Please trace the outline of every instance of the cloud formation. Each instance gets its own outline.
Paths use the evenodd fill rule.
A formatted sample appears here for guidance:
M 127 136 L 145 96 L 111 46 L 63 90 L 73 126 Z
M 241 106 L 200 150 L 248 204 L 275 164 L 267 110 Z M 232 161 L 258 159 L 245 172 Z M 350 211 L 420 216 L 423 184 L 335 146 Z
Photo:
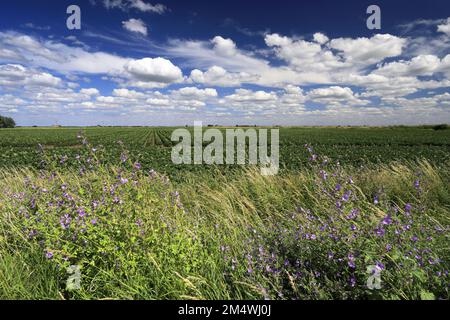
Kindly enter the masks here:
M 131 18 L 131 19 L 122 22 L 123 28 L 131 32 L 133 32 L 147 36 L 148 32 L 147 26 L 146 25 L 142 20 L 138 19 Z

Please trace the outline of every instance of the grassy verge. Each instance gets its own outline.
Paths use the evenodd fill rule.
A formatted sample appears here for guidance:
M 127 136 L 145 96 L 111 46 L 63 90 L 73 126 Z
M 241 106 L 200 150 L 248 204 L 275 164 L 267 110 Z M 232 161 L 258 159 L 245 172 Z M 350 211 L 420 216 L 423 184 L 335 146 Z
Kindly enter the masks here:
M 86 142 L 85 149 L 77 159 L 78 168 L 64 166 L 65 158 L 57 163 L 47 163 L 44 170 L 8 170 L 0 173 L 0 299 L 334 299 L 449 299 L 448 285 L 450 200 L 448 163 L 438 168 L 425 161 L 418 163 L 395 163 L 371 169 L 342 167 L 325 158 L 315 157 L 304 169 L 271 177 L 261 176 L 255 167 L 232 176 L 211 173 L 189 176 L 181 183 L 173 183 L 165 176 L 153 171 L 143 171 L 124 150 L 118 165 L 113 166 L 101 163 L 101 153 Z M 66 289 L 67 267 L 77 265 L 81 270 L 81 288 L 76 290 Z M 381 289 L 370 289 L 370 283 L 379 276 Z

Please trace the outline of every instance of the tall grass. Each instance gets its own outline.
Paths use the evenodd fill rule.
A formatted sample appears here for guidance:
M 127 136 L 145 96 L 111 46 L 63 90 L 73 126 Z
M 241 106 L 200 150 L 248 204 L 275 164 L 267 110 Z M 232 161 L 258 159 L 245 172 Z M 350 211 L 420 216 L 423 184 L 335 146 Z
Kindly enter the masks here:
M 0 298 L 7 299 L 426 299 L 449 299 L 449 212 L 450 204 L 448 163 L 438 168 L 425 161 L 413 163 L 395 163 L 371 169 L 344 167 L 317 156 L 302 170 L 271 177 L 261 176 L 257 168 L 250 168 L 232 176 L 223 175 L 220 171 L 185 177 L 185 182 L 174 184 L 166 177 L 153 171 L 143 170 L 125 151 L 117 165 L 102 164 L 101 153 L 85 142 L 85 151 L 76 159 L 79 163 L 78 169 L 64 167 L 65 158 L 55 162 L 47 158 L 46 167 L 40 171 L 27 169 L 3 171 L 0 175 Z M 78 264 L 81 268 L 81 289 L 73 290 L 66 289 L 67 268 Z M 371 289 L 366 286 L 372 270 L 381 274 L 381 289 Z

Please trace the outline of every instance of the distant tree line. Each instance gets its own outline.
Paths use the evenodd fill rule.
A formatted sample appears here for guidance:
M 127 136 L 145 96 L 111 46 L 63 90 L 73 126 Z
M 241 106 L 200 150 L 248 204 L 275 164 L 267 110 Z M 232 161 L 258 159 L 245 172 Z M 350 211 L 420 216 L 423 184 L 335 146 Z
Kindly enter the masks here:
M 0 116 L 0 128 L 14 128 L 16 125 L 15 121 L 11 118 L 9 117 Z

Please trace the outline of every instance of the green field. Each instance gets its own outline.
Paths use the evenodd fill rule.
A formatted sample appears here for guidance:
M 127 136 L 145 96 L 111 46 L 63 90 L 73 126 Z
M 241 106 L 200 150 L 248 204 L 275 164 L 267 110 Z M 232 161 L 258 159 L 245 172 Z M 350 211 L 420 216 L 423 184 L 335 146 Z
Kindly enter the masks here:
M 434 130 L 430 127 L 411 127 L 371 128 L 358 127 L 350 128 L 306 128 L 280 128 L 280 165 L 282 169 L 299 169 L 309 162 L 307 153 L 303 145 L 307 143 L 314 146 L 316 151 L 346 165 L 373 165 L 395 161 L 426 159 L 436 165 L 446 163 L 450 158 L 450 130 Z M 170 140 L 171 134 L 175 128 L 163 127 L 117 127 L 103 128 L 92 127 L 84 129 L 85 135 L 93 145 L 105 147 L 105 159 L 114 163 L 120 155 L 122 148 L 117 142 L 122 141 L 124 145 L 145 168 L 151 168 L 170 175 L 178 176 L 179 172 L 208 170 L 212 168 L 201 166 L 172 165 L 170 156 L 172 144 Z M 38 168 L 41 160 L 37 145 L 41 144 L 52 156 L 59 157 L 66 156 L 73 159 L 81 145 L 76 136 L 81 128 L 18 128 L 0 130 L 0 167 L 27 166 Z
M 280 175 L 263 177 L 257 168 L 248 166 L 174 165 L 171 161 L 171 132 L 176 128 L 160 127 L 92 127 L 83 129 L 80 137 L 80 128 L 20 128 L 0 129 L 0 299 L 449 299 L 450 232 L 450 130 L 435 130 L 431 127 L 388 127 L 384 128 L 348 127 L 302 127 L 280 128 Z M 81 286 L 73 290 L 67 287 L 67 266 L 80 266 Z M 375 272 L 380 275 L 380 288 L 370 288 L 368 283 Z

